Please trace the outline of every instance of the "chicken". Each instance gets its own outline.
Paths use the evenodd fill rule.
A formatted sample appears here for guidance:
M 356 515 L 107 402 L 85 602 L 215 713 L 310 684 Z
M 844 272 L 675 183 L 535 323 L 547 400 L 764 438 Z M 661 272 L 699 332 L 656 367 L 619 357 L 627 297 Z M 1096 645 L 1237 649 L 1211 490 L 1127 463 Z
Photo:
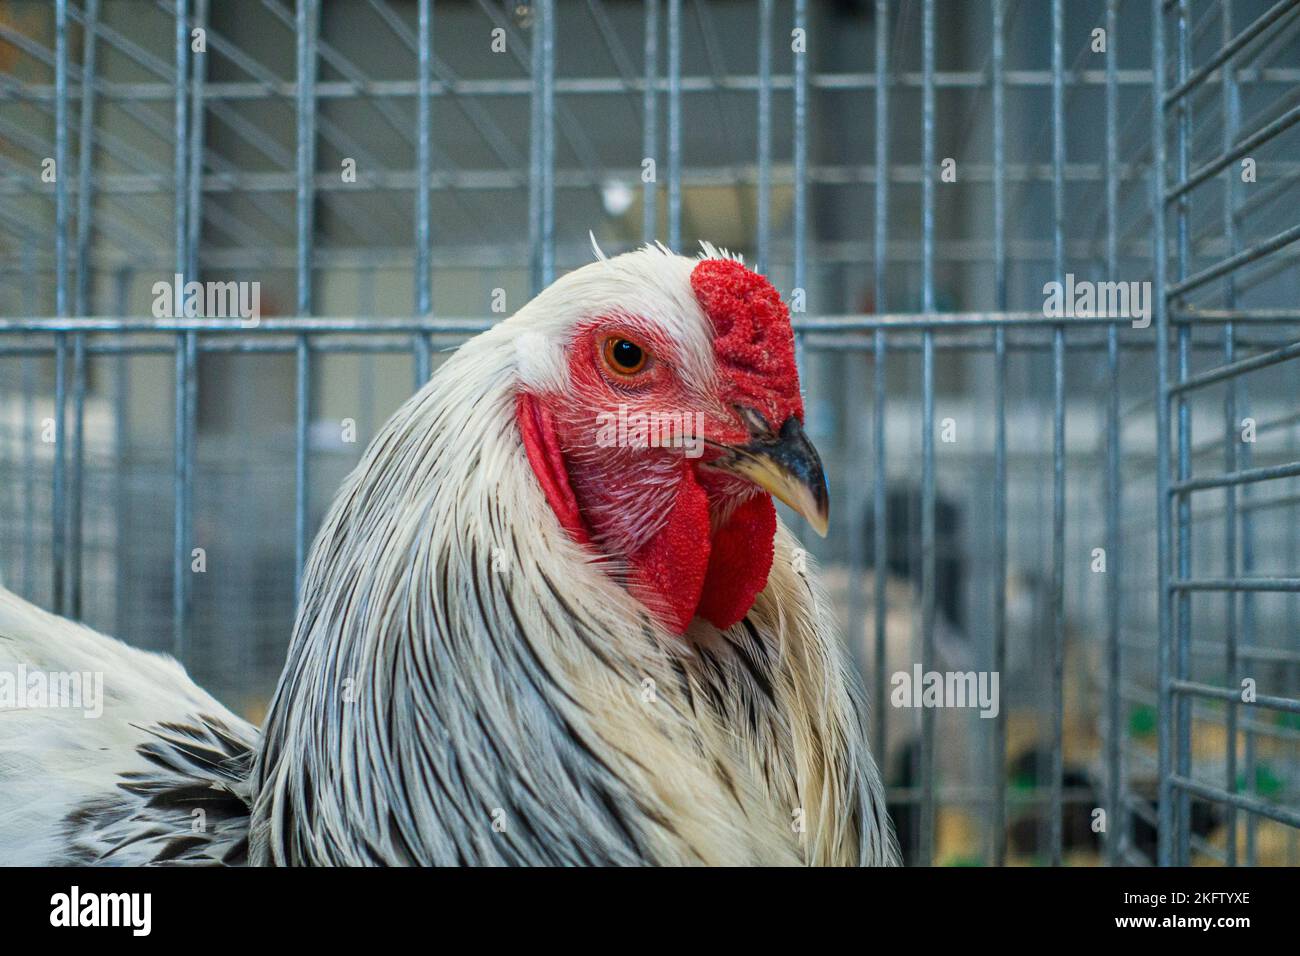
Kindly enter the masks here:
M 260 733 L 194 686 L 175 662 L 139 652 L 6 596 L 0 599 L 0 655 L 36 669 L 104 671 L 105 705 L 98 722 L 52 708 L 0 715 L 0 856 L 7 862 L 212 862 L 268 864 L 889 864 L 898 859 L 877 772 L 865 742 L 862 702 L 850 678 L 816 574 L 773 508 L 774 494 L 825 532 L 828 501 L 818 454 L 805 436 L 789 313 L 768 281 L 708 245 L 698 261 L 650 246 L 566 274 L 511 318 L 464 344 L 379 432 L 338 494 L 310 550 L 286 667 Z

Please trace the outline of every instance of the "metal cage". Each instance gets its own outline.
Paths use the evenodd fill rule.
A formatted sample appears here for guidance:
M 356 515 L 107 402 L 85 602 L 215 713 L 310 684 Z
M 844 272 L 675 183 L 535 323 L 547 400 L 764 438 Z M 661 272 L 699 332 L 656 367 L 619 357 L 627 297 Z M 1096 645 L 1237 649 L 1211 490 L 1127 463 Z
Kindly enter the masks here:
M 740 248 L 792 301 L 812 432 L 827 461 L 836 508 L 830 539 L 814 545 L 872 700 L 870 727 L 907 857 L 914 862 L 1297 863 L 1300 859 L 1300 283 L 1295 266 L 1300 100 L 1300 3 L 1233 0 L 706 2 L 702 0 L 434 0 L 170 2 L 8 0 L 0 3 L 0 567 L 5 585 L 56 611 L 183 660 L 200 681 L 255 718 L 275 681 L 292 621 L 295 587 L 315 521 L 377 424 L 455 345 L 591 254 L 589 232 L 610 254 L 656 238 L 681 251 L 703 238 Z M 1001 675 L 997 716 L 892 706 L 893 677 L 911 667 Z M 157 285 L 175 278 L 261 283 L 262 320 L 154 317 Z M 1133 283 L 1129 309 L 1051 309 L 1049 283 Z

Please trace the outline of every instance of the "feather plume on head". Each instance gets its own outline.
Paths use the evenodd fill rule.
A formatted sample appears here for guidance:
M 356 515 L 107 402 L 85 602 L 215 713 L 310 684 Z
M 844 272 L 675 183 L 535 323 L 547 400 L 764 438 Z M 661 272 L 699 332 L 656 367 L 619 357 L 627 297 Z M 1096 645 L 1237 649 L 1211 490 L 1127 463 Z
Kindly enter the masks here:
M 269 715 L 254 769 L 253 862 L 367 864 L 889 863 L 897 860 L 877 773 L 864 742 L 861 712 L 813 570 L 797 571 L 798 542 L 775 517 L 769 492 L 824 524 L 826 501 L 820 465 L 804 434 L 788 313 L 767 281 L 709 245 L 697 261 L 654 246 L 606 259 L 592 240 L 598 260 L 559 279 L 508 320 L 463 345 L 383 427 L 339 492 L 311 549 L 286 668 Z M 620 408 L 704 426 L 698 459 L 674 445 L 601 444 L 597 419 Z

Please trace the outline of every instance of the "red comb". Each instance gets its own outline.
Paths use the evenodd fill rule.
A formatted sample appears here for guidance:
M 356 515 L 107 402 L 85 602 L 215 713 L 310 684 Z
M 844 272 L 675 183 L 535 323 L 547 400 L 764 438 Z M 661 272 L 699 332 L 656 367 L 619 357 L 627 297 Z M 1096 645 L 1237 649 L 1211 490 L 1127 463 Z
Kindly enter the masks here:
M 803 413 L 789 312 L 777 291 L 766 278 L 733 260 L 705 259 L 692 270 L 691 286 L 702 308 L 714 327 L 716 360 L 735 385 L 735 401 L 758 410 L 769 418 L 769 423 L 775 430 L 792 415 L 802 421 Z

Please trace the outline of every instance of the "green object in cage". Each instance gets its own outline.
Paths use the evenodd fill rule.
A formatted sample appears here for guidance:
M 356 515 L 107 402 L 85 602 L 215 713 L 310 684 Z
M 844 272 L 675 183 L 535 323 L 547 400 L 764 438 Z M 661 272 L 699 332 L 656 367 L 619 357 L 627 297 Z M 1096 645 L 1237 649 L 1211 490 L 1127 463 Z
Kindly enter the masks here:
M 1300 731 L 1300 713 L 1282 712 L 1278 712 L 1276 720 L 1277 724 L 1284 728 Z
M 1274 796 L 1282 790 L 1282 780 L 1271 769 L 1270 765 L 1260 763 L 1255 768 L 1255 783 L 1254 792 L 1262 796 Z M 1238 775 L 1237 782 L 1237 790 L 1243 793 L 1246 789 L 1246 777 L 1244 772 Z
M 1027 770 L 1016 774 L 1012 777 L 1011 783 L 1015 790 L 1026 792 L 1031 792 L 1035 789 L 1037 782 L 1032 771 Z
M 1148 737 L 1154 734 L 1156 727 L 1156 710 L 1149 706 L 1137 706 L 1130 711 L 1129 720 L 1129 731 L 1132 736 L 1139 737 Z

